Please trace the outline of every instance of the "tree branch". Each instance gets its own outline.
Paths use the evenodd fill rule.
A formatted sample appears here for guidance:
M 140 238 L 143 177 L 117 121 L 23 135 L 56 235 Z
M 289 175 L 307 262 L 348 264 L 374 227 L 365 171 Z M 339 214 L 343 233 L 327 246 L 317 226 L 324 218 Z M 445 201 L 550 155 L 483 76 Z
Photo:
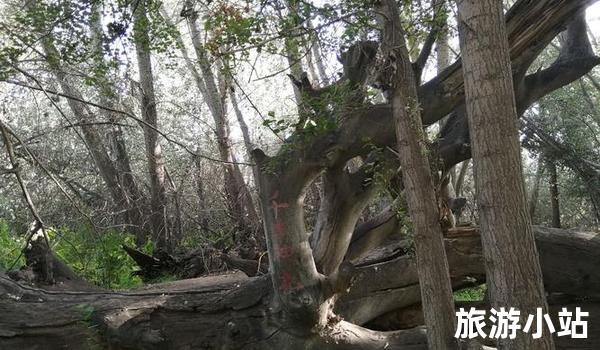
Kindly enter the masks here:
M 417 58 L 413 64 L 413 68 L 415 72 L 415 76 L 420 83 L 423 70 L 428 59 L 431 54 L 432 48 L 444 26 L 446 26 L 446 19 L 441 20 L 440 18 L 445 12 L 445 0 L 435 0 L 432 5 L 433 17 L 429 33 Z
M 320 272 L 327 274 L 335 272 L 343 261 L 352 237 L 353 230 L 363 210 L 374 196 L 376 187 L 372 182 L 374 165 L 370 162 L 354 173 L 349 173 L 344 166 L 338 166 L 326 170 L 323 176 L 323 194 L 312 238 L 315 259 Z M 372 178 L 369 184 L 368 178 Z
M 593 68 L 600 63 L 600 57 L 595 56 L 587 35 L 587 27 L 585 19 L 585 12 L 581 11 L 573 21 L 569 25 L 565 37 L 565 42 L 560 51 L 558 58 L 547 68 L 526 76 L 523 82 L 524 87 L 519 89 L 520 93 L 524 94 L 519 111 L 521 113 L 531 104 L 550 92 L 555 90 L 572 82 L 586 74 Z

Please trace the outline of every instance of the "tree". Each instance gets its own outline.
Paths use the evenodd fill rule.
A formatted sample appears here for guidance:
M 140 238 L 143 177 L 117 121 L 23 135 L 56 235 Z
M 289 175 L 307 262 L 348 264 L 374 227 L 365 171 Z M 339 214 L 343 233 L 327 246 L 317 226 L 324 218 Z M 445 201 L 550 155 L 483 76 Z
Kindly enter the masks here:
M 151 215 L 150 219 L 153 233 L 153 238 L 161 249 L 170 250 L 169 245 L 173 243 L 172 230 L 168 220 L 166 191 L 166 170 L 161 147 L 156 130 L 158 123 L 158 118 L 150 49 L 151 45 L 149 34 L 150 23 L 147 16 L 148 0 L 137 1 L 132 9 L 134 20 L 134 36 L 139 74 L 141 102 L 140 106 L 142 115 L 145 122 L 143 127 L 151 196 Z
M 405 194 L 413 230 L 415 235 L 414 239 L 422 302 L 428 334 L 428 342 L 431 349 L 458 349 L 458 344 L 454 335 L 456 325 L 452 295 L 452 290 L 440 223 L 440 216 L 430 166 L 428 159 L 420 113 L 416 79 L 405 41 L 405 35 L 400 24 L 400 14 L 397 6 L 393 0 L 385 0 L 379 8 L 384 18 L 382 25 L 382 42 L 383 50 L 387 56 L 386 64 L 393 67 L 381 73 L 391 76 L 391 81 L 385 83 L 390 85 L 390 99 L 395 126 L 399 157 Z
M 557 165 L 550 159 L 547 164 L 549 173 L 549 179 L 550 193 L 552 212 L 552 227 L 561 228 L 560 209 L 559 199 L 558 178 Z
M 543 160 L 539 159 L 537 163 L 537 169 L 535 173 L 533 188 L 532 188 L 529 200 L 529 213 L 533 223 L 534 220 L 539 193 L 541 179 L 544 171 Z
M 230 94 L 229 90 L 234 89 L 231 77 L 232 73 L 230 67 L 225 67 L 226 62 L 218 61 L 216 75 L 209 60 L 209 54 L 202 43 L 201 38 L 202 34 L 198 26 L 198 14 L 192 1 L 186 1 L 184 8 L 188 11 L 185 17 L 191 35 L 192 43 L 196 57 L 196 65 L 192 64 L 183 50 L 188 68 L 195 78 L 196 85 L 208 106 L 214 122 L 220 158 L 224 169 L 224 182 L 228 208 L 240 231 L 244 232 L 243 237 L 240 237 L 239 242 L 244 243 L 252 236 L 256 235 L 260 224 L 257 211 L 254 205 L 250 191 L 244 180 L 233 151 L 227 106 L 227 98 Z M 183 42 L 179 46 L 185 51 Z M 227 5 L 223 4 L 223 10 L 227 9 Z M 200 72 L 197 71 L 196 66 L 199 68 Z
M 526 202 L 519 143 L 516 106 L 514 94 L 508 43 L 503 21 L 502 1 L 488 0 L 475 2 L 464 0 L 458 2 L 460 43 L 465 87 L 465 96 L 474 166 L 474 173 L 484 254 L 486 261 L 486 273 L 492 306 L 497 309 L 515 307 L 523 314 L 534 314 L 537 307 L 548 310 L 544 292 L 542 274 Z M 525 333 L 519 333 L 515 340 L 501 339 L 498 346 L 502 349 L 554 349 L 552 336 L 547 332 L 537 341 Z
M 397 320 L 421 308 L 419 277 L 414 258 L 410 253 L 411 239 L 399 233 L 413 231 L 393 206 L 374 217 L 360 218 L 364 209 L 388 180 L 398 172 L 397 157 L 386 151 L 397 146 L 393 107 L 387 103 L 373 103 L 367 98 L 379 43 L 355 39 L 339 55 L 343 65 L 340 80 L 316 89 L 307 78 L 296 81 L 313 123 L 294 125 L 278 149 L 254 150 L 270 269 L 268 275 L 249 278 L 238 273 L 169 283 L 130 292 L 98 291 L 63 270 L 58 258 L 49 251 L 45 259 L 52 262 L 51 273 L 59 285 L 32 287 L 2 275 L 0 279 L 0 346 L 25 349 L 43 342 L 48 348 L 96 346 L 129 349 L 233 348 L 396 349 L 426 349 L 426 333 L 423 327 L 404 329 Z M 570 50 L 554 66 L 528 73 L 529 67 L 545 46 L 567 25 L 572 29 L 573 14 L 583 10 L 589 1 L 545 0 L 535 2 L 518 0 L 506 17 L 515 85 L 516 103 L 520 112 L 546 94 L 583 76 L 598 61 Z M 592 234 L 535 228 L 547 290 L 589 299 L 600 290 L 597 265 L 600 247 Z M 433 142 L 431 153 L 444 169 L 471 157 L 464 101 L 462 61 L 456 61 L 433 79 L 419 86 L 416 93 L 421 104 L 421 123 L 426 127 L 449 115 L 440 137 Z M 453 289 L 484 282 L 485 272 L 477 230 L 470 228 L 444 240 Z M 363 2 L 341 2 L 355 7 L 339 9 L 307 7 L 306 12 L 323 14 L 334 23 L 364 24 L 364 28 L 372 28 L 374 10 Z M 321 174 L 323 178 L 323 196 L 317 222 L 311 230 L 306 226 L 304 202 L 306 189 Z M 290 33 L 277 30 L 252 38 L 252 44 L 263 52 L 271 49 L 270 43 L 279 42 L 273 50 L 278 54 L 286 36 L 302 35 L 302 31 Z M 261 1 L 256 12 L 270 17 L 284 6 Z M 36 281 L 35 274 L 26 269 L 12 276 Z M 578 347 L 582 342 L 560 339 L 563 348 Z M 350 159 L 359 159 L 360 168 L 351 171 L 347 165 Z M 424 181 L 423 197 L 433 200 L 427 189 L 432 181 Z M 597 302 L 586 299 L 591 316 L 597 308 Z M 423 325 L 415 316 L 407 327 Z M 384 331 L 375 331 L 373 324 L 385 324 Z M 244 261 L 258 268 L 259 261 Z M 395 202 L 402 202 L 402 195 L 396 194 Z M 574 57 L 584 64 L 572 65 Z M 272 28 L 266 25 L 258 27 L 263 31 Z M 594 327 L 588 334 L 600 334 Z M 595 347 L 597 339 L 588 340 Z
M 114 125 L 114 132 L 110 134 L 110 141 L 115 146 L 116 160 L 112 160 L 108 151 L 109 147 L 103 141 L 102 136 L 93 125 L 100 117 L 82 101 L 82 93 L 76 86 L 76 81 L 70 72 L 61 66 L 66 60 L 57 47 L 53 28 L 48 26 L 42 21 L 38 22 L 34 21 L 31 29 L 42 37 L 41 42 L 43 57 L 61 89 L 62 93 L 74 98 L 68 99 L 68 105 L 77 122 L 82 124 L 81 133 L 77 132 L 79 137 L 83 140 L 110 194 L 116 211 L 125 215 L 117 215 L 116 223 L 126 225 L 129 231 L 136 235 L 138 242 L 145 242 L 145 236 L 144 231 L 146 227 L 144 223 L 145 199 L 133 178 L 127 149 L 121 138 L 122 134 L 119 126 Z M 95 15 L 91 17 L 93 38 L 91 51 L 94 62 L 102 61 L 102 55 L 101 44 L 98 37 L 102 35 L 97 27 L 97 12 L 99 8 L 99 4 L 95 4 L 90 8 Z M 37 18 L 50 9 L 41 4 L 35 4 L 28 2 L 26 8 L 27 17 Z M 114 91 L 105 75 L 104 80 L 98 89 L 104 102 L 108 102 L 105 91 Z M 36 88 L 48 93 L 41 83 L 26 72 L 21 69 L 22 73 L 36 81 Z M 53 105 L 70 125 L 74 125 L 55 102 Z M 103 109 L 109 120 L 114 119 L 114 115 Z

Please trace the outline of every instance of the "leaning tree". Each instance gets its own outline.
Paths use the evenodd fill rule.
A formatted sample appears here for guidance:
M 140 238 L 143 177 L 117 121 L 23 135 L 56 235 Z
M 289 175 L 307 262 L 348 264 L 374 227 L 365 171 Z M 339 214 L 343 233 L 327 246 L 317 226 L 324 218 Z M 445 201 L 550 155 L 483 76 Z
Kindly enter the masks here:
M 253 349 L 290 348 L 335 349 L 426 349 L 426 338 L 419 309 L 420 293 L 410 237 L 398 237 L 399 228 L 404 224 L 393 205 L 366 222 L 358 223 L 362 211 L 375 198 L 378 174 L 389 174 L 391 182 L 403 177 L 392 151 L 397 141 L 390 104 L 373 104 L 364 98 L 365 85 L 372 83 L 378 62 L 378 43 L 363 40 L 339 55 L 344 66 L 342 78 L 328 86 L 316 88 L 304 74 L 292 79 L 301 94 L 300 117 L 319 122 L 332 117 L 334 126 L 315 132 L 302 122 L 276 153 L 269 156 L 257 148 L 253 153 L 259 185 L 259 198 L 270 264 L 268 275 L 249 278 L 239 273 L 172 282 L 125 292 L 103 291 L 82 281 L 44 247 L 44 241 L 34 241 L 26 254 L 38 285 L 23 284 L 0 274 L 0 348 L 34 349 L 43 343 L 45 348 L 182 349 L 244 348 Z M 520 0 L 505 14 L 517 109 L 520 114 L 543 96 L 581 77 L 599 63 L 587 40 L 584 11 L 594 0 Z M 562 299 L 550 300 L 551 308 L 583 300 L 592 318 L 600 309 L 594 298 L 600 291 L 599 261 L 600 242 L 593 234 L 534 228 L 547 292 L 562 294 Z M 463 76 L 460 59 L 417 88 L 423 126 L 430 126 L 447 116 L 439 137 L 432 143 L 430 154 L 441 171 L 471 157 L 468 128 L 464 105 Z M 474 229 L 449 231 L 444 240 L 453 288 L 460 288 L 485 278 L 480 240 Z M 304 198 L 307 187 L 322 175 L 323 195 L 314 231 L 306 232 Z M 532 73 L 528 69 L 543 49 L 563 30 L 567 39 L 555 63 Z M 591 321 L 588 340 L 557 339 L 558 348 L 598 348 L 600 344 L 598 324 Z M 351 172 L 346 164 L 359 156 L 363 165 Z M 423 71 L 423 58 L 412 64 L 417 75 Z M 429 56 L 432 41 L 419 56 Z

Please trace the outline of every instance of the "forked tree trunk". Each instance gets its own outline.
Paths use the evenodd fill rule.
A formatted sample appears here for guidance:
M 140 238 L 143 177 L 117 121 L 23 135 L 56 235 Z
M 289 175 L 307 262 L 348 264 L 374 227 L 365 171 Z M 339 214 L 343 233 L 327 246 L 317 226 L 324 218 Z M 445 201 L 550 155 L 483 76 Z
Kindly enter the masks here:
M 406 45 L 404 33 L 400 24 L 400 13 L 394 0 L 383 0 L 380 9 L 385 18 L 382 22 L 382 46 L 385 54 L 388 55 L 387 64 L 396 66 L 396 71 L 384 72 L 390 74 L 391 97 L 392 111 L 394 120 L 405 195 L 415 236 L 414 240 L 421 295 L 424 307 L 425 324 L 428 330 L 428 344 L 431 349 L 440 350 L 450 350 L 459 348 L 457 340 L 454 336 L 456 325 L 452 292 L 447 259 L 443 243 L 442 232 L 433 181 L 427 154 L 417 92 L 417 82 Z
M 116 210 L 125 214 L 116 220 L 119 224 L 129 224 L 135 228 L 131 231 L 136 234 L 136 240 L 140 243 L 144 241 L 143 232 L 140 228 L 144 227 L 143 209 L 139 206 L 143 206 L 143 198 L 132 182 L 132 177 L 127 176 L 110 157 L 101 135 L 92 125 L 86 124 L 96 122 L 96 116 L 87 105 L 74 99 L 82 100 L 82 93 L 78 91 L 58 64 L 59 55 L 52 41 L 52 35 L 42 39 L 42 45 L 50 67 L 58 82 L 64 94 L 74 97 L 75 99 L 68 98 L 68 104 L 77 121 L 84 123 L 81 127 L 81 136 L 100 175 L 107 188 Z M 125 156 L 125 150 L 121 148 L 120 153 L 121 157 Z
M 470 133 L 474 166 L 474 173 L 488 283 L 492 306 L 497 309 L 514 307 L 521 311 L 521 324 L 526 321 L 525 315 L 536 313 L 536 309 L 541 307 L 545 314 L 547 309 L 540 265 L 526 202 L 518 135 L 517 117 L 509 52 L 501 0 L 458 0 L 459 32 L 465 89 L 466 106 Z M 520 349 L 545 350 L 554 349 L 552 337 L 546 331 L 540 339 L 534 339 L 529 333 L 517 332 L 516 339 L 499 339 L 499 349 Z

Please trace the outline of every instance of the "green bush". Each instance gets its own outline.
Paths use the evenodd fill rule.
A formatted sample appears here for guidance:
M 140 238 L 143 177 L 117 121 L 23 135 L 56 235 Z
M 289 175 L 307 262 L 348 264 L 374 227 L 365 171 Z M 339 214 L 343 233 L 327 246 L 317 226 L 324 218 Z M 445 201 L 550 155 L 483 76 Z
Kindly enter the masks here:
M 96 232 L 88 227 L 83 226 L 75 230 L 64 228 L 57 230 L 48 230 L 55 254 L 69 265 L 78 275 L 95 284 L 108 288 L 132 288 L 142 284 L 141 279 L 132 274 L 138 269 L 135 263 L 122 248 L 122 245 L 135 246 L 135 238 L 131 235 L 116 231 Z M 144 249 L 148 253 L 152 253 L 152 244 L 148 244 Z
M 24 258 L 20 254 L 22 248 L 24 243 L 24 239 L 20 237 L 14 237 L 11 235 L 9 226 L 4 220 L 0 219 L 0 270 L 8 270 L 9 268 L 18 269 L 25 264 Z
M 486 286 L 487 285 L 483 284 L 475 287 L 462 289 L 454 292 L 454 301 L 479 301 L 483 300 L 486 292 Z
M 133 275 L 138 268 L 135 263 L 122 248 L 122 245 L 135 246 L 134 236 L 114 230 L 98 232 L 86 226 L 82 226 L 75 229 L 65 228 L 56 229 L 52 228 L 48 229 L 48 233 L 54 253 L 80 276 L 92 283 L 107 288 L 119 289 L 139 286 L 143 283 L 140 278 Z M 24 258 L 20 253 L 25 241 L 25 235 L 16 236 L 11 234 L 9 226 L 6 221 L 0 219 L 0 270 L 18 269 L 25 264 Z M 149 241 L 142 251 L 152 255 L 153 244 Z

